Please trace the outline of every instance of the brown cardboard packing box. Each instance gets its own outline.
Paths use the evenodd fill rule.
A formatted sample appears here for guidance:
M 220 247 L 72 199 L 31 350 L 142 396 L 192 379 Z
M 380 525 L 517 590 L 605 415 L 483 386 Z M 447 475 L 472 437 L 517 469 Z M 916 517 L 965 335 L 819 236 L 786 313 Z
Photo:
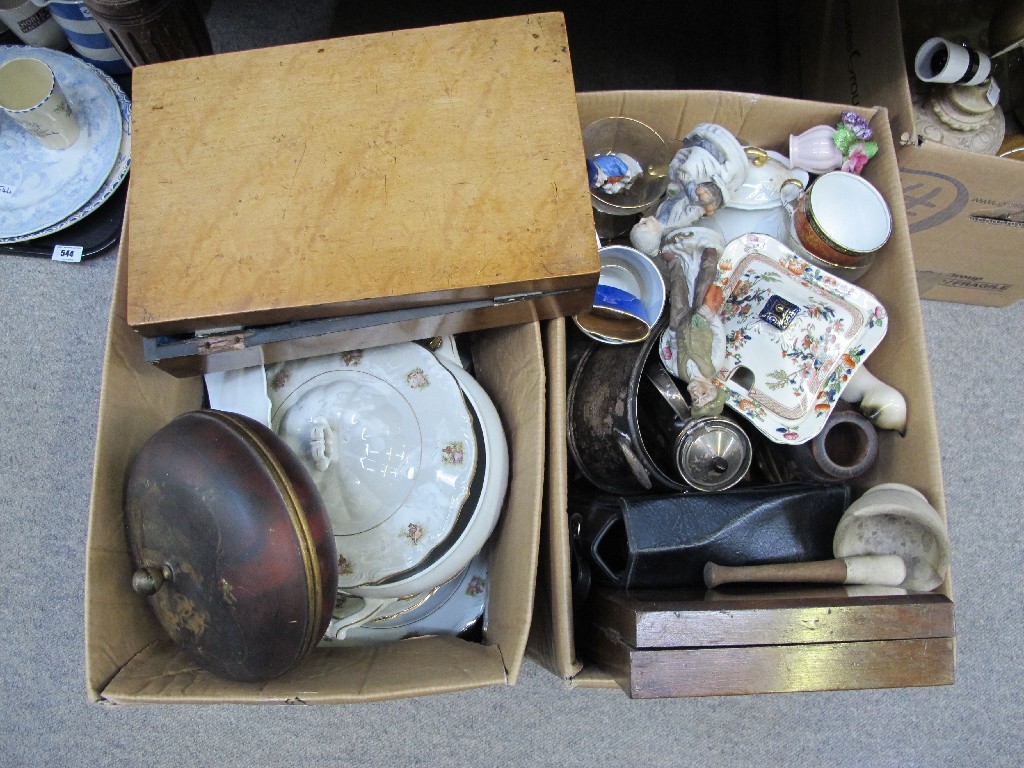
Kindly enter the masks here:
M 682 696 L 951 684 L 955 654 L 950 577 L 934 595 L 850 597 L 845 591 L 797 590 L 785 593 L 733 592 L 731 600 L 713 593 L 647 595 L 629 606 L 611 596 L 584 610 L 574 616 L 567 505 L 569 489 L 566 423 L 566 363 L 565 320 L 547 322 L 544 332 L 549 387 L 547 496 L 536 613 L 529 648 L 533 657 L 573 685 L 614 687 L 617 683 L 635 697 Z M 891 318 L 887 336 L 867 362 L 873 373 L 905 394 L 909 412 L 906 436 L 882 431 L 879 457 L 868 475 L 857 480 L 855 495 L 880 482 L 901 482 L 920 490 L 944 517 L 945 513 L 938 444 L 920 307 L 895 155 L 884 109 L 859 110 L 870 120 L 881 148 L 866 168 L 863 175 L 878 188 L 892 208 L 895 230 L 872 268 L 858 284 L 881 299 Z M 785 151 L 788 136 L 818 123 L 835 123 L 843 106 L 737 93 L 656 91 L 587 93 L 578 94 L 581 125 L 609 115 L 627 115 L 646 122 L 667 137 L 682 137 L 699 122 L 720 123 L 748 144 Z M 606 631 L 596 634 L 588 625 L 596 620 Z
M 896 149 L 919 287 L 922 298 L 1004 307 L 1024 297 L 1024 162 L 964 151 L 921 138 L 915 122 L 908 76 L 916 79 L 912 66 L 917 47 L 929 37 L 942 36 L 958 41 L 976 31 L 956 26 L 967 19 L 984 18 L 983 8 L 992 8 L 994 3 L 965 3 L 960 0 L 920 3 L 873 0 L 855 3 L 847 1 L 801 4 L 801 94 L 807 98 L 857 105 L 887 107 Z
M 128 324 L 146 338 L 147 356 L 170 371 L 186 375 L 572 314 L 591 305 L 599 269 L 576 110 L 572 71 L 562 14 L 548 13 L 341 38 L 168 62 L 136 68 L 133 74 L 132 242 L 128 245 Z
M 546 380 L 539 320 L 590 307 L 599 264 L 562 15 L 544 14 L 310 43 L 154 65 L 135 70 L 136 154 L 105 355 L 86 561 L 86 666 L 89 698 L 110 703 L 335 703 L 376 700 L 515 683 L 525 652 L 535 591 L 545 465 Z M 422 637 L 373 647 L 316 649 L 297 668 L 264 684 L 246 684 L 218 679 L 189 662 L 160 627 L 144 598 L 134 593 L 122 506 L 126 468 L 148 438 L 178 414 L 203 406 L 203 379 L 189 374 L 470 330 L 476 375 L 500 413 L 511 455 L 508 493 L 490 547 L 487 602 L 482 643 L 447 637 Z M 139 335 L 197 330 L 221 325 L 203 348 L 161 370 L 148 359 Z M 253 331 L 319 322 L 320 337 L 248 336 Z M 338 331 L 330 320 L 367 317 Z
M 104 364 L 86 563 L 86 666 L 88 694 L 92 700 L 120 704 L 163 703 L 338 703 L 402 697 L 515 683 L 522 662 L 531 618 L 536 570 L 544 470 L 545 379 L 539 322 L 479 331 L 475 336 L 472 349 L 479 379 L 499 411 L 509 444 L 510 462 L 509 490 L 492 542 L 486 624 L 482 644 L 444 636 L 411 639 L 375 647 L 318 649 L 291 672 L 265 683 L 251 684 L 223 681 L 194 666 L 171 642 L 143 598 L 131 588 L 132 564 L 125 535 L 122 488 L 128 464 L 149 436 L 180 413 L 202 406 L 203 379 L 173 377 L 144 361 L 138 337 L 126 322 L 126 260 L 120 259 Z M 127 228 L 122 239 L 122 256 L 132 239 Z

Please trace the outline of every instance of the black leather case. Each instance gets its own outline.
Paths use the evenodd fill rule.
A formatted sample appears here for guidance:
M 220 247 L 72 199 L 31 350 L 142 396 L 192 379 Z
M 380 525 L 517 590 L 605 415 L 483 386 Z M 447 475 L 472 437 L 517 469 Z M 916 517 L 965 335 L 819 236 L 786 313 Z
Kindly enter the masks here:
M 574 554 L 583 561 L 576 566 L 592 570 L 594 580 L 628 589 L 664 588 L 703 585 L 702 571 L 706 562 L 735 565 L 832 559 L 832 539 L 840 518 L 850 502 L 849 485 L 782 484 L 732 489 L 718 493 L 692 493 L 643 497 L 595 496 L 569 500 L 574 534 L 578 537 Z

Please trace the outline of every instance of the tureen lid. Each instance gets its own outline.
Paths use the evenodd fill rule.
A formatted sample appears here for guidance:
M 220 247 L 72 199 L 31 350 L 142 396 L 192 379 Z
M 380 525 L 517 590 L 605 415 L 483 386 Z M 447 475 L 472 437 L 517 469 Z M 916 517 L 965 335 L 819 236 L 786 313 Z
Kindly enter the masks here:
M 323 499 L 335 537 L 339 586 L 343 589 L 371 585 L 417 569 L 436 551 L 451 544 L 449 536 L 460 520 L 472 514 L 470 492 L 482 448 L 477 441 L 470 410 L 456 377 L 429 351 L 413 342 L 286 362 L 267 369 L 271 426 L 304 464 Z
M 263 425 L 247 417 L 213 410 L 184 412 L 148 439 L 128 470 L 125 489 L 125 519 L 134 565 L 133 588 L 147 596 L 159 623 L 190 658 L 210 672 L 226 678 L 245 681 L 269 679 L 290 670 L 321 638 L 331 617 L 337 585 L 336 550 L 325 508 L 308 473 L 279 437 Z

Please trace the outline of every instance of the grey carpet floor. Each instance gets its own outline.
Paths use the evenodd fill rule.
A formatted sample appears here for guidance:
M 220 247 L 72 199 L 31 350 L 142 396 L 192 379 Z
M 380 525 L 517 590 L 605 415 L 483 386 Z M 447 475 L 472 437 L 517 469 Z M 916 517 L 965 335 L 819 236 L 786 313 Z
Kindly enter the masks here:
M 337 707 L 111 707 L 87 703 L 84 690 L 83 587 L 85 540 L 103 350 L 116 253 L 77 265 L 14 257 L 0 258 L 0 305 L 5 322 L 0 338 L 0 717 L 0 765 L 64 766 L 393 765 L 540 765 L 883 766 L 1018 765 L 1024 757 L 1022 689 L 1024 657 L 1021 560 L 1024 489 L 1020 332 L 1024 324 L 1024 302 L 1004 310 L 925 301 L 923 309 L 939 431 L 952 545 L 958 648 L 955 685 L 941 688 L 796 694 L 640 702 L 613 690 L 573 690 L 529 660 L 517 686 L 382 703 Z M 334 2 L 305 2 L 301 15 L 269 4 L 214 4 L 210 28 L 221 51 L 331 36 Z

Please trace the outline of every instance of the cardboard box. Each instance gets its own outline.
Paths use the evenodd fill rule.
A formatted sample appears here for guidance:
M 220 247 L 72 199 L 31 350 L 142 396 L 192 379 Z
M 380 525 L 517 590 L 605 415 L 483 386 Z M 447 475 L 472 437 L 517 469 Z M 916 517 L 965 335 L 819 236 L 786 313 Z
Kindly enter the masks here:
M 576 313 L 591 305 L 599 271 L 588 190 L 581 180 L 581 137 L 563 15 L 547 13 L 334 39 L 141 66 L 133 74 L 132 242 L 128 248 L 128 324 L 149 340 L 150 357 L 185 375 Z
M 950 577 L 938 593 L 907 598 L 897 605 L 880 598 L 850 599 L 846 594 L 797 591 L 788 596 L 739 593 L 743 599 L 719 600 L 707 593 L 657 597 L 656 607 L 634 606 L 617 612 L 618 631 L 596 639 L 587 629 L 593 607 L 574 610 L 567 507 L 569 489 L 567 437 L 565 320 L 554 320 L 544 327 L 545 355 L 549 381 L 547 494 L 537 605 L 529 649 L 538 661 L 574 686 L 620 686 L 636 696 L 678 696 L 846 688 L 944 684 L 953 682 L 954 645 Z M 901 482 L 919 489 L 945 517 L 941 469 L 923 327 L 895 153 L 884 109 L 862 109 L 878 136 L 880 151 L 863 172 L 891 204 L 894 234 L 858 285 L 880 298 L 891 318 L 888 334 L 867 362 L 870 371 L 906 395 L 909 415 L 905 437 L 891 431 L 879 433 L 880 453 L 870 473 L 856 481 L 855 494 L 881 482 Z M 750 144 L 784 151 L 788 136 L 814 124 L 836 122 L 842 106 L 739 93 L 657 91 L 582 93 L 578 97 L 581 125 L 612 114 L 638 118 L 668 137 L 682 137 L 699 122 L 718 122 Z M 677 624 L 672 634 L 637 635 L 639 625 L 652 610 L 669 611 Z
M 202 406 L 203 384 L 200 378 L 177 379 L 144 362 L 137 336 L 127 323 L 126 249 L 131 245 L 127 227 L 122 241 L 104 365 L 86 560 L 85 618 L 87 687 L 90 700 L 118 704 L 165 703 L 340 703 L 394 698 L 515 683 L 521 666 L 532 613 L 544 469 L 545 376 L 539 326 L 537 322 L 482 331 L 473 336 L 473 352 L 479 380 L 495 402 L 507 434 L 511 459 L 509 490 L 492 542 L 486 622 L 482 644 L 444 637 L 412 639 L 375 647 L 318 649 L 291 672 L 268 682 L 251 685 L 220 680 L 196 667 L 179 652 L 156 621 L 145 599 L 133 592 L 130 583 L 133 569 L 125 536 L 122 489 L 127 466 L 147 438 L 178 414 Z
M 976 154 L 922 138 L 915 122 L 910 88 L 915 51 L 926 38 L 939 35 L 958 40 L 978 33 L 977 28 L 959 28 L 970 19 L 984 18 L 985 5 L 954 0 L 926 4 L 876 0 L 854 3 L 847 1 L 801 4 L 801 94 L 807 98 L 857 105 L 887 107 L 896 147 L 920 293 L 923 298 L 992 306 L 1007 306 L 1024 297 L 1024 165 L 1019 161 Z M 901 20 L 901 9 L 908 17 Z

